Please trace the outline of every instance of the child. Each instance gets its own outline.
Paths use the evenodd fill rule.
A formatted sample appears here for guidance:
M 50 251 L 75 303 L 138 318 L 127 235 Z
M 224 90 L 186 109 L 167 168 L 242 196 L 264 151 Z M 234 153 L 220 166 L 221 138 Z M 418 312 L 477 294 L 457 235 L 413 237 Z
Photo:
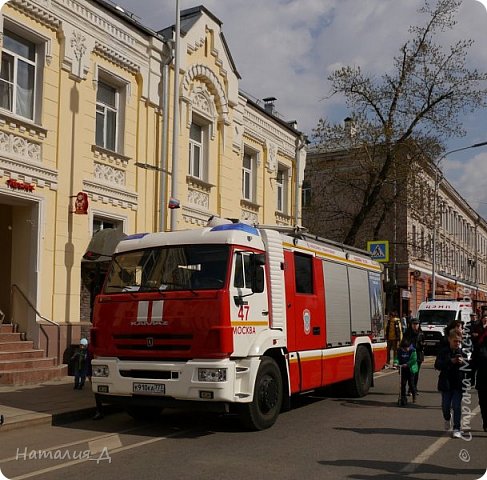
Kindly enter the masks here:
M 451 427 L 451 410 L 453 410 L 453 438 L 461 438 L 463 433 L 461 430 L 461 405 L 463 390 L 463 384 L 464 374 L 461 368 L 464 362 L 464 356 L 461 347 L 462 336 L 454 329 L 449 333 L 448 340 L 448 344 L 442 346 L 438 352 L 435 363 L 435 368 L 440 371 L 438 382 L 438 389 L 441 393 L 442 397 L 442 410 L 445 423 L 445 428 L 448 432 Z
M 83 387 L 87 376 L 91 376 L 91 356 L 88 350 L 88 342 L 86 338 L 82 338 L 80 341 L 80 345 L 79 349 L 75 352 L 71 358 L 73 365 L 75 383 L 74 384 L 74 389 L 79 389 L 80 391 Z
M 414 376 L 418 371 L 417 356 L 415 348 L 407 337 L 404 337 L 401 341 L 394 364 L 400 368 L 401 380 L 401 405 L 407 405 L 406 388 L 407 383 L 412 394 L 413 404 L 416 400 L 416 394 L 417 396 L 416 387 L 414 381 Z

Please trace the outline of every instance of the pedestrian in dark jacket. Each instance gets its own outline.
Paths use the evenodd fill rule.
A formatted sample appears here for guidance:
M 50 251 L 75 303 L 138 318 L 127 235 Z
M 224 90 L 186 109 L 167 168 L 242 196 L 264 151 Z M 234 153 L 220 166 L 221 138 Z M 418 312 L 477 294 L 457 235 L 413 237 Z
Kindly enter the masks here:
M 404 337 L 401 341 L 394 364 L 400 369 L 401 381 L 401 405 L 407 405 L 406 390 L 406 385 L 407 383 L 413 396 L 413 404 L 416 400 L 416 393 L 414 385 L 414 376 L 418 371 L 416 351 L 414 347 L 410 342 L 408 338 Z
M 483 315 L 480 321 L 475 323 L 471 327 L 471 332 L 472 342 L 474 346 L 478 345 L 482 343 L 484 338 L 487 337 L 487 312 L 483 314 Z
M 413 345 L 416 351 L 418 370 L 414 375 L 414 390 L 418 396 L 418 386 L 419 374 L 421 366 L 424 360 L 424 334 L 420 326 L 419 320 L 416 318 L 412 318 L 410 325 L 406 331 L 403 337 L 407 338 L 411 345 Z M 409 393 L 413 393 L 412 389 Z
M 461 404 L 463 393 L 463 387 L 464 373 L 461 368 L 465 361 L 461 346 L 462 337 L 453 329 L 448 336 L 448 345 L 442 345 L 439 350 L 435 362 L 435 368 L 440 371 L 438 382 L 438 389 L 441 393 L 442 397 L 442 411 L 445 424 L 445 429 L 449 431 L 451 427 L 451 412 L 453 409 L 453 438 L 461 438 L 463 433 L 461 430 Z
M 80 341 L 79 349 L 77 349 L 71 358 L 72 366 L 73 364 L 74 380 L 74 389 L 82 389 L 86 380 L 86 377 L 91 377 L 91 355 L 88 349 L 88 342 L 86 338 L 82 338 Z
M 483 424 L 483 430 L 487 432 L 487 337 L 483 337 L 481 343 L 477 343 L 474 348 L 472 358 L 476 373 L 476 381 L 475 385 L 478 392 L 478 398 Z

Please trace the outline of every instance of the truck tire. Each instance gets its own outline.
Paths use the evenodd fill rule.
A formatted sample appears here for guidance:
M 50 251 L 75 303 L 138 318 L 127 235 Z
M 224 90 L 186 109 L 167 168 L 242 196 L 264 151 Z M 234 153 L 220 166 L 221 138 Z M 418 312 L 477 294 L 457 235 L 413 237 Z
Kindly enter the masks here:
M 353 378 L 347 383 L 347 393 L 352 397 L 358 398 L 367 395 L 372 383 L 372 378 L 373 374 L 372 369 L 372 360 L 367 348 L 358 346 L 356 353 Z
M 263 357 L 257 373 L 254 389 L 253 401 L 248 404 L 242 404 L 240 411 L 240 419 L 244 426 L 251 430 L 262 430 L 271 427 L 276 421 L 281 409 L 282 404 L 283 386 L 281 374 L 278 366 L 272 358 L 268 357 Z
M 127 407 L 126 412 L 133 418 L 138 421 L 147 421 L 156 419 L 162 412 L 162 408 L 158 407 L 150 407 L 144 406 L 142 407 Z

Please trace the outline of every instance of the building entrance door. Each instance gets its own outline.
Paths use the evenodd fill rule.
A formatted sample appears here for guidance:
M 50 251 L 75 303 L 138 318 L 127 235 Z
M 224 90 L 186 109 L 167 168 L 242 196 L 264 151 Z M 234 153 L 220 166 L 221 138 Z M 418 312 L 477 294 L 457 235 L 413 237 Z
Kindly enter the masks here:
M 0 193 L 0 309 L 5 315 L 5 321 L 12 320 L 19 325 L 19 330 L 26 333 L 28 339 L 37 343 L 38 335 L 35 312 L 19 291 L 23 293 L 37 310 L 38 272 L 39 202 L 29 200 L 17 195 Z

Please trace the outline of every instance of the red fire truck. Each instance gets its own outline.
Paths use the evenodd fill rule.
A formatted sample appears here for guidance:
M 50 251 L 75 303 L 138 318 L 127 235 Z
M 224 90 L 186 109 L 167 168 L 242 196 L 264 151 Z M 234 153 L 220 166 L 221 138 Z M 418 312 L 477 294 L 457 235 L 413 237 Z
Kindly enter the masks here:
M 311 236 L 299 229 L 275 227 L 256 227 L 245 224 L 220 221 L 215 225 L 195 230 L 133 235 L 122 240 L 117 247 L 102 292 L 96 298 L 91 339 L 94 354 L 92 383 L 94 392 L 102 402 L 122 405 L 134 417 L 156 416 L 166 406 L 203 406 L 224 411 L 236 411 L 245 425 L 252 429 L 264 429 L 273 425 L 282 410 L 290 407 L 290 396 L 340 382 L 345 382 L 351 396 L 364 396 L 373 382 L 373 373 L 385 366 L 386 346 L 384 340 L 381 265 L 371 259 L 366 252 Z

